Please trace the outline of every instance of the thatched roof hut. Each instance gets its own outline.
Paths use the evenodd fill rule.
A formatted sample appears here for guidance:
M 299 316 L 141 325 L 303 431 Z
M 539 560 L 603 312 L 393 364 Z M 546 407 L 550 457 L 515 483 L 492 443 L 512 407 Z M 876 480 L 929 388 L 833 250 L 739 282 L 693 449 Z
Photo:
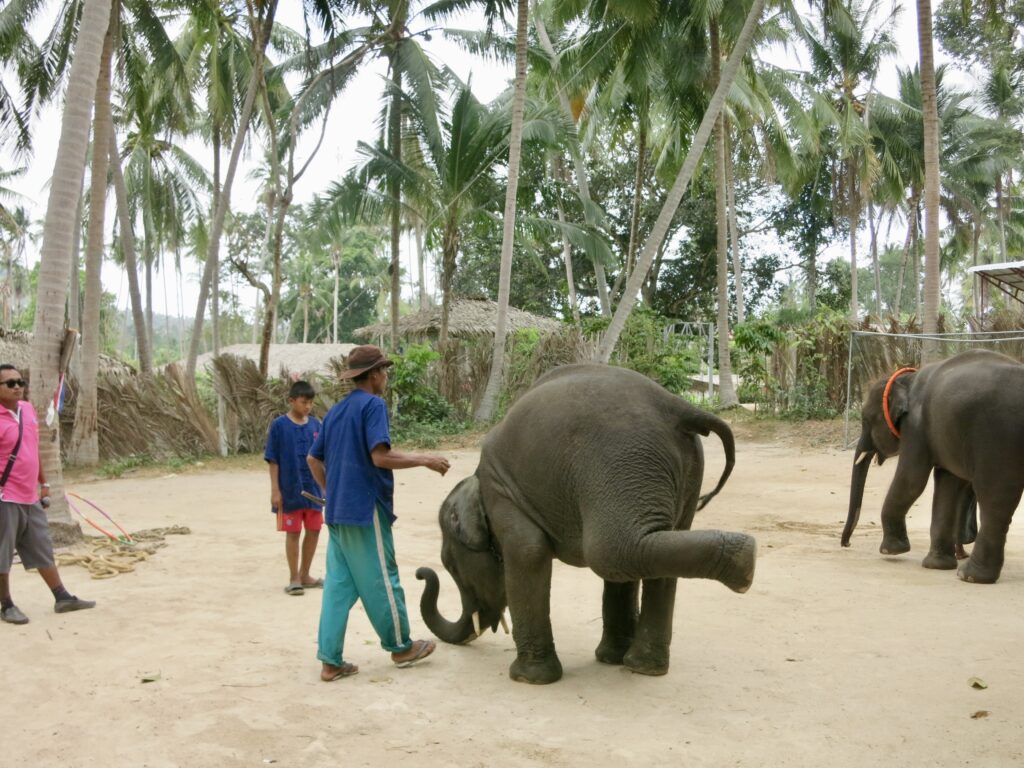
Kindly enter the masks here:
M 23 374 L 29 372 L 32 352 L 31 348 L 32 340 L 32 332 L 22 331 L 0 328 L 0 363 L 9 363 L 15 365 Z M 136 372 L 131 366 L 105 354 L 101 353 L 99 357 L 99 367 L 101 372 L 125 375 L 132 375 Z
M 489 300 L 475 299 L 458 299 L 453 301 L 449 314 L 449 333 L 452 338 L 468 339 L 494 335 L 497 318 L 497 303 Z M 398 324 L 400 335 L 411 340 L 422 341 L 436 339 L 439 333 L 441 320 L 441 306 L 435 306 L 401 317 Z M 508 329 L 510 333 L 526 329 L 534 329 L 544 332 L 555 332 L 563 326 L 559 321 L 509 307 L 508 312 Z M 385 337 L 390 333 L 391 323 L 379 323 L 357 329 L 352 333 L 358 337 L 370 340 Z

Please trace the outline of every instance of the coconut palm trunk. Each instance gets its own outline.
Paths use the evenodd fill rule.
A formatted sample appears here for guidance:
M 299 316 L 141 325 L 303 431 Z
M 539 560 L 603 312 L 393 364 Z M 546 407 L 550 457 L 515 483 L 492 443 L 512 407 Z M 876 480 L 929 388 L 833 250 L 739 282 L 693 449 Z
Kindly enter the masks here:
M 37 299 L 31 355 L 31 399 L 40 416 L 44 415 L 57 386 L 62 345 L 65 338 L 65 308 L 73 233 L 78 224 L 69 213 L 77 209 L 82 190 L 81 175 L 86 158 L 93 105 L 106 33 L 109 26 L 111 0 L 85 0 L 65 98 L 60 137 L 51 182 L 44 227 L 37 286 Z M 40 459 L 51 488 L 52 503 L 48 513 L 55 540 L 64 541 L 81 537 L 81 531 L 71 520 L 64 495 L 58 422 L 49 427 L 40 417 Z
M 231 190 L 259 88 L 262 82 L 266 48 L 269 42 L 278 0 L 268 0 L 262 25 L 254 22 L 254 27 L 257 31 L 254 46 L 255 61 L 241 111 L 223 184 L 217 196 L 217 202 L 209 233 L 207 258 L 200 284 L 200 289 L 186 366 L 186 379 L 194 382 L 197 361 L 206 311 L 206 305 L 213 282 L 213 274 L 218 262 L 220 241 L 231 197 Z
M 729 341 L 730 334 L 728 280 L 729 261 L 728 252 L 728 238 L 727 185 L 725 160 L 726 144 L 724 115 L 720 114 L 717 123 L 714 147 L 717 259 L 717 318 L 719 373 L 719 401 L 722 408 L 736 407 L 739 403 L 732 380 Z M 717 83 L 720 76 L 719 68 L 721 55 L 718 22 L 713 20 L 710 26 L 712 79 Z M 709 378 L 714 374 L 709 370 Z
M 925 267 L 922 329 L 924 333 L 935 333 L 937 329 L 940 298 L 939 209 L 940 196 L 939 161 L 939 130 L 934 62 L 931 0 L 918 0 L 917 5 L 924 144 Z M 926 343 L 923 353 L 924 361 L 930 360 L 936 352 L 935 345 Z
M 116 4 L 112 4 L 110 23 L 105 38 L 96 90 L 93 129 L 93 151 L 90 187 L 90 215 L 87 234 L 84 299 L 81 328 L 82 332 L 81 366 L 78 375 L 79 387 L 75 408 L 75 422 L 68 454 L 71 463 L 86 466 L 94 466 L 99 462 L 98 443 L 98 410 L 97 385 L 100 342 L 100 307 L 102 295 L 101 273 L 104 249 L 106 196 L 108 184 L 109 152 L 96 150 L 108 146 L 113 132 L 110 105 L 111 75 L 114 29 L 116 22 Z
M 637 260 L 637 265 L 629 279 L 611 322 L 604 334 L 594 356 L 597 361 L 607 363 L 625 326 L 626 321 L 634 306 L 639 292 L 666 236 L 676 212 L 709 139 L 741 63 L 752 41 L 764 4 L 764 0 L 754 0 L 702 120 L 694 136 L 686 156 L 656 221 Z
M 725 165 L 729 234 L 729 239 L 731 244 L 736 313 L 737 324 L 745 322 L 745 307 L 742 264 L 740 248 L 740 236 L 738 224 L 738 216 L 736 208 L 736 187 L 731 146 L 731 134 L 730 121 L 726 118 L 725 125 L 726 146 L 725 151 Z
M 589 178 L 579 141 L 570 141 L 570 147 L 577 186 L 584 209 L 584 219 L 587 224 L 593 224 L 590 200 Z M 595 280 L 602 315 L 611 317 L 611 304 L 604 267 L 600 262 L 595 260 L 594 264 Z M 548 36 L 541 14 L 535 13 L 535 26 L 539 42 L 551 62 L 553 73 L 557 75 L 559 67 L 559 58 Z M 561 87 L 557 89 L 559 102 L 564 116 L 575 126 L 576 121 L 566 89 Z
M 508 176 L 504 212 L 497 314 L 491 371 L 487 385 L 476 414 L 477 421 L 486 422 L 492 420 L 503 381 L 506 338 L 516 212 L 516 199 L 520 166 L 526 90 L 528 0 L 517 0 L 516 67 L 510 136 Z
M 859 298 L 857 254 L 857 231 L 859 227 L 859 195 L 857 190 L 856 167 L 852 157 L 847 162 L 846 172 L 847 176 L 849 203 L 849 242 L 851 277 L 850 323 L 857 324 L 859 315 Z
M 117 213 L 120 227 L 121 243 L 125 264 L 125 270 L 128 281 L 130 301 L 138 353 L 140 373 L 147 376 L 152 374 L 152 359 L 146 320 L 143 308 L 139 279 L 133 227 L 128 201 L 128 195 L 115 136 L 112 131 L 109 143 L 109 159 L 117 204 Z

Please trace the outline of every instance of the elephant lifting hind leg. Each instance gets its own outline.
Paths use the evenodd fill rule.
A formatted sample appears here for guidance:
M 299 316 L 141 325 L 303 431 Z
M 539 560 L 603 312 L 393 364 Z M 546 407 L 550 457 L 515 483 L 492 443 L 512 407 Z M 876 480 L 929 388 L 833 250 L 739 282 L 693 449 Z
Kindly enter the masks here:
M 441 507 L 442 561 L 460 590 L 463 617 L 452 623 L 437 613 L 438 576 L 426 567 L 416 573 L 428 582 L 420 607 L 427 626 L 442 640 L 459 643 L 476 638 L 476 625 L 496 627 L 507 602 L 511 612 L 517 655 L 509 670 L 514 681 L 552 683 L 563 674 L 552 636 L 550 594 L 553 559 L 593 570 L 605 583 L 603 600 L 604 632 L 595 653 L 600 662 L 619 664 L 642 674 L 664 674 L 668 669 L 676 578 L 716 579 L 736 592 L 746 592 L 753 580 L 757 546 L 750 535 L 707 530 L 689 531 L 695 512 L 721 490 L 734 465 L 734 440 L 727 423 L 690 405 L 636 372 L 607 366 L 577 365 L 560 368 L 542 377 L 485 438 L 477 472 L 454 489 Z M 722 440 L 727 465 L 715 488 L 702 498 L 703 454 L 699 436 L 714 433 Z M 638 612 L 638 583 L 644 584 Z

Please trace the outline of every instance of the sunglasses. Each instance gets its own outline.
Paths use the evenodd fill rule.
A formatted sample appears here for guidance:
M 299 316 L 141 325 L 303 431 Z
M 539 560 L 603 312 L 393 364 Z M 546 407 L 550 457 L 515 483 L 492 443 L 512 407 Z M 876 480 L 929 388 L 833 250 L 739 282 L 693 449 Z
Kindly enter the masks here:
M 6 385 L 10 389 L 20 388 L 24 388 L 28 382 L 22 379 L 10 379 L 2 382 L 0 384 Z

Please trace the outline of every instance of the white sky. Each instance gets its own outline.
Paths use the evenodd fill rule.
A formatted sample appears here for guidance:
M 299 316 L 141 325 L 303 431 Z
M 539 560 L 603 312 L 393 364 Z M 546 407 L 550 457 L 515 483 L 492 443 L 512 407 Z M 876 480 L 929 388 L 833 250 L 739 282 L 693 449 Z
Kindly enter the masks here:
M 358 140 L 371 141 L 377 132 L 374 123 L 379 111 L 384 65 L 380 63 L 358 75 L 332 110 L 323 147 L 295 190 L 295 202 L 305 202 L 337 180 L 357 162 L 356 148 Z M 35 119 L 32 126 L 34 153 L 28 162 L 28 171 L 6 185 L 22 195 L 32 217 L 41 220 L 45 212 L 48 182 L 53 166 L 59 135 L 60 122 L 56 107 L 50 107 Z M 471 57 L 436 33 L 426 47 L 437 61 L 448 64 L 464 79 L 472 78 L 473 90 L 481 100 L 488 101 L 504 89 L 513 75 L 511 64 L 500 64 Z M 193 271 L 179 291 L 172 274 L 156 276 L 154 288 L 154 308 L 156 312 L 176 315 L 182 305 L 186 319 L 192 317 L 198 294 L 198 267 L 193 264 Z M 900 16 L 895 32 L 899 48 L 899 55 L 884 66 L 876 85 L 877 90 L 891 94 L 895 92 L 896 66 L 912 66 L 917 59 L 916 15 L 912 6 Z M 261 158 L 243 156 L 232 193 L 233 209 L 250 212 L 256 205 L 258 184 L 248 177 Z M 127 307 L 127 282 L 121 269 L 108 262 L 103 271 L 104 288 L 118 296 L 118 307 Z M 277 20 L 299 31 L 304 28 L 298 3 L 282 2 Z M 297 166 L 302 163 L 315 143 L 319 129 L 311 129 L 300 145 L 296 157 Z M 199 142 L 193 142 L 187 147 L 198 160 L 212 168 L 211 152 Z M 481 28 L 479 17 L 465 16 L 449 24 L 452 28 Z M 804 66 L 791 55 L 780 51 L 769 56 L 775 63 Z M 7 170 L 24 164 L 0 149 L 0 169 Z M 241 293 L 243 303 L 249 305 L 256 300 L 255 291 L 247 286 Z M 412 275 L 411 248 L 406 247 L 406 269 Z M 112 210 L 108 209 L 107 221 L 112 222 Z M 404 290 L 411 295 L 411 287 Z

